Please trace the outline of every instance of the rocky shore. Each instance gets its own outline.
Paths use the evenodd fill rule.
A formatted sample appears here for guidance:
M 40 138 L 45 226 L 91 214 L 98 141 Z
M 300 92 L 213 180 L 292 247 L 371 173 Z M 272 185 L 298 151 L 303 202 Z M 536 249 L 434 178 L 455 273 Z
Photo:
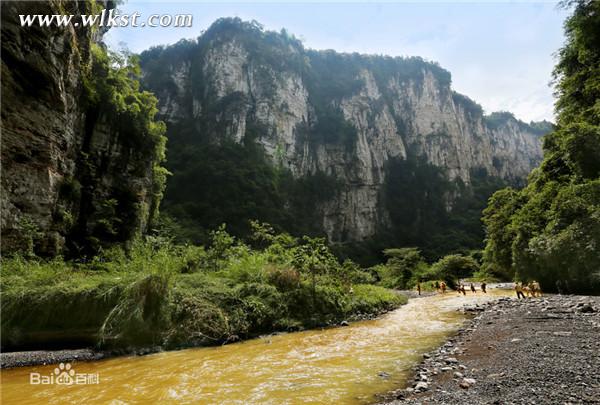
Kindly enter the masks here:
M 415 369 L 414 379 L 407 387 L 388 393 L 386 404 L 426 404 L 430 403 L 459 404 L 559 404 L 600 403 L 600 297 L 578 296 L 546 296 L 526 299 L 506 298 L 480 306 L 466 307 L 462 310 L 478 314 L 468 324 L 442 346 L 433 352 L 425 354 L 423 360 Z
M 95 351 L 91 349 L 67 349 L 68 350 L 45 351 L 47 350 L 12 352 L 0 353 L 0 368 L 5 369 L 9 368 L 36 365 L 56 364 L 61 362 L 84 361 L 88 361 L 99 360 L 106 357 L 111 357 L 110 353 Z

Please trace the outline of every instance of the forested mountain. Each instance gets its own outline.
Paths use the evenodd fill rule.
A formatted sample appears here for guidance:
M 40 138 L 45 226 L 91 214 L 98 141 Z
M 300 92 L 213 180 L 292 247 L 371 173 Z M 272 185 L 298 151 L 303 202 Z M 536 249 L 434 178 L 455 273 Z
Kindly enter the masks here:
M 150 93 L 141 91 L 136 77 L 139 73 L 139 67 L 134 59 L 111 56 L 99 43 L 103 32 L 98 28 L 65 29 L 61 27 L 20 27 L 19 14 L 90 14 L 115 5 L 113 1 L 69 2 L 9 2 L 2 5 L 2 137 L 1 226 L 3 252 L 47 255 L 68 254 L 78 256 L 96 251 L 103 245 L 126 242 L 145 231 L 157 211 L 164 187 L 165 173 L 160 164 L 164 157 L 164 124 L 154 120 L 157 99 Z
M 524 280 L 538 279 L 546 290 L 560 290 L 572 292 L 600 292 L 600 46 L 600 2 L 588 0 L 574 3 L 574 14 L 565 22 L 566 45 L 558 52 L 559 60 L 554 72 L 558 99 L 556 104 L 557 120 L 556 129 L 544 138 L 544 159 L 540 166 L 530 175 L 527 186 L 522 190 L 505 189 L 494 194 L 484 215 L 487 232 L 487 245 L 485 251 L 485 265 L 488 271 Z
M 351 251 L 353 258 L 374 259 L 374 254 L 389 246 L 413 245 L 421 247 L 430 259 L 449 251 L 479 247 L 483 234 L 479 213 L 492 192 L 509 184 L 523 184 L 528 173 L 541 159 L 540 137 L 552 126 L 548 123 L 523 123 L 507 112 L 485 116 L 478 104 L 452 90 L 450 73 L 435 64 L 416 58 L 398 58 L 308 50 L 285 30 L 279 33 L 266 31 L 257 23 L 228 18 L 218 20 L 196 40 L 183 40 L 173 46 L 156 47 L 142 53 L 143 85 L 159 98 L 160 117 L 167 122 L 169 182 L 162 210 L 181 225 L 177 235 L 195 241 L 205 241 L 206 232 L 224 222 L 234 234 L 242 236 L 248 233 L 248 219 L 256 218 L 295 234 L 326 235 L 343 256 Z

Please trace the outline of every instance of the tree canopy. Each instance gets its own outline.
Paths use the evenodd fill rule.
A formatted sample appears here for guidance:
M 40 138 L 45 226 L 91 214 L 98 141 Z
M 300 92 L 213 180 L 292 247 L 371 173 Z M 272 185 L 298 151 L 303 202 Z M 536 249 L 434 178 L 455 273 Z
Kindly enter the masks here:
M 573 13 L 565 22 L 566 43 L 558 53 L 559 59 L 554 71 L 554 82 L 557 96 L 556 109 L 557 124 L 555 130 L 544 138 L 544 161 L 531 173 L 527 186 L 522 191 L 508 190 L 499 191 L 491 198 L 483 218 L 487 231 L 487 243 L 484 258 L 484 266 L 487 271 L 506 274 L 524 281 L 535 279 L 541 281 L 543 289 L 552 290 L 559 280 L 567 285 L 571 292 L 600 292 L 600 46 L 600 1 L 585 0 L 562 3 L 568 7 L 573 7 Z

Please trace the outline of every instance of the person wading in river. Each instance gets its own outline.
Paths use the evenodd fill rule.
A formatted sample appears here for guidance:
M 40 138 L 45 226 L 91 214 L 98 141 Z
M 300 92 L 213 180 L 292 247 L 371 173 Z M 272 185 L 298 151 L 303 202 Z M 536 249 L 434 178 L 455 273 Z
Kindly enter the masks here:
M 514 286 L 518 299 L 525 298 L 525 296 L 523 292 L 523 288 L 521 284 L 522 283 L 515 283 L 515 288 Z
M 417 283 L 416 289 L 417 287 L 418 294 L 420 297 L 421 293 L 421 285 L 419 280 Z
M 442 294 L 445 294 L 446 290 L 446 286 L 445 282 L 442 281 L 440 284 L 440 287 Z
M 483 293 L 486 293 L 486 289 L 487 285 L 485 282 L 482 282 L 481 285 L 481 289 Z
M 472 292 L 472 293 L 476 293 L 476 289 L 473 283 L 470 284 L 470 288 Z

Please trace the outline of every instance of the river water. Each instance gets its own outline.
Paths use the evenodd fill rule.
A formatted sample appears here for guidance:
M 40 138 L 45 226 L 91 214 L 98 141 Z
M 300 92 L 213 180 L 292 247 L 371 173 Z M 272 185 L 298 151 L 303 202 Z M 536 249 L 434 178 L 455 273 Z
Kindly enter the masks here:
M 506 292 L 492 289 L 488 295 L 480 293 L 463 296 L 451 293 L 410 300 L 408 304 L 376 320 L 357 322 L 345 327 L 315 330 L 271 336 L 219 347 L 201 348 L 167 352 L 140 357 L 122 357 L 87 363 L 72 363 L 72 369 L 81 383 L 86 378 L 93 383 L 66 385 L 56 384 L 38 385 L 30 383 L 30 373 L 48 376 L 54 374 L 55 365 L 28 367 L 1 371 L 2 404 L 61 404 L 66 403 L 139 404 L 187 403 L 202 404 L 360 404 L 374 402 L 376 395 L 403 385 L 410 376 L 410 369 L 421 359 L 422 354 L 438 346 L 464 322 L 467 317 L 456 310 L 466 303 L 473 304 L 497 298 Z M 93 382 L 96 374 L 99 383 Z

